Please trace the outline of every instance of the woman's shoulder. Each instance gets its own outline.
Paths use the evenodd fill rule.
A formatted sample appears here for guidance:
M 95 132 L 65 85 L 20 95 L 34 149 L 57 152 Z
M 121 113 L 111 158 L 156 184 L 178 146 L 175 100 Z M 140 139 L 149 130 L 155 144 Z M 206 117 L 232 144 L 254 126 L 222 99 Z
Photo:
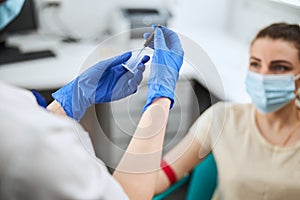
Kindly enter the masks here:
M 230 102 L 220 101 L 211 106 L 210 110 L 211 109 L 217 112 L 226 112 L 227 114 L 234 115 L 238 115 L 247 113 L 253 109 L 253 105 L 249 103 L 236 103 Z
M 232 125 L 240 122 L 244 120 L 248 121 L 252 108 L 254 107 L 250 104 L 241 104 L 237 103 L 225 102 L 220 101 L 220 102 L 214 104 L 209 108 L 202 114 L 199 116 L 192 126 L 190 130 L 190 132 L 198 132 L 198 130 L 210 130 L 211 128 L 212 127 L 218 129 L 223 129 L 224 124 L 225 125 Z

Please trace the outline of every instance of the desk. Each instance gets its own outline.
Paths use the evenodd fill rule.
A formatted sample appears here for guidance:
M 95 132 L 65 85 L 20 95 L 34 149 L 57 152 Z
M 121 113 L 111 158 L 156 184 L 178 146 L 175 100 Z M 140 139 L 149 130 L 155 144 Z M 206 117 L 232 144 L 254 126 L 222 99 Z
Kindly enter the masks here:
M 54 58 L 48 58 L 16 63 L 4 65 L 0 65 L 0 80 L 2 80 L 18 86 L 30 89 L 43 89 L 41 90 L 58 88 L 67 83 L 76 76 L 81 65 L 90 52 L 96 45 L 91 43 L 69 44 L 62 43 L 57 39 L 52 37 L 34 34 L 32 35 L 12 37 L 9 41 L 10 43 L 20 46 L 21 50 L 26 51 L 45 49 L 53 50 L 57 56 Z

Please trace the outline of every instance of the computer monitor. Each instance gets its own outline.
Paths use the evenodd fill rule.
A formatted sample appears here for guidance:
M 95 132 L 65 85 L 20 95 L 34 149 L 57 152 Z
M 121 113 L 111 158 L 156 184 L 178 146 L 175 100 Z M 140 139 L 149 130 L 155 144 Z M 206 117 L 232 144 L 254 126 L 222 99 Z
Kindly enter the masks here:
M 21 52 L 17 46 L 9 46 L 6 41 L 9 36 L 13 34 L 20 33 L 20 34 L 25 33 L 36 31 L 38 29 L 37 22 L 37 15 L 35 7 L 34 0 L 25 0 L 22 8 L 18 16 L 11 22 L 2 30 L 0 32 L 0 65 L 10 63 L 26 61 L 30 60 L 50 57 L 54 57 L 56 55 L 50 50 L 43 50 L 32 52 Z
M 25 0 L 25 1 L 21 10 L 18 16 L 11 22 L 2 30 L 0 32 L 1 37 L 0 38 L 1 42 L 5 42 L 5 40 L 9 35 L 19 33 L 24 33 L 29 32 L 36 31 L 38 27 L 37 24 L 37 15 L 34 2 L 33 0 Z

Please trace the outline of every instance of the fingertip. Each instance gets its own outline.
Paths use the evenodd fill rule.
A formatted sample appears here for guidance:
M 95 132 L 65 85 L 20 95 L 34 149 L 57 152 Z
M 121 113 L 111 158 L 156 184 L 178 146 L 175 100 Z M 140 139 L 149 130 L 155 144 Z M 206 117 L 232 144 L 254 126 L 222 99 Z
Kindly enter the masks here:
M 150 56 L 146 55 L 145 54 L 141 62 L 144 64 L 148 62 L 150 60 Z
M 159 28 L 161 28 L 166 27 L 159 24 L 152 24 L 152 28 L 154 29 L 158 27 Z
M 123 54 L 124 59 L 128 59 L 127 60 L 132 56 L 132 52 L 130 51 L 126 52 Z
M 118 57 L 119 62 L 122 63 L 126 62 L 128 60 L 130 60 L 128 59 L 132 56 L 132 52 L 131 51 L 127 51 L 129 52 L 126 52 L 122 54 Z
M 150 34 L 151 33 L 147 32 L 143 34 L 143 38 L 146 39 L 148 39 L 150 35 Z
M 157 24 L 152 24 L 152 29 L 155 29 L 157 26 Z
M 168 29 L 169 30 L 171 30 L 166 27 L 166 26 L 159 25 L 161 26 L 158 27 L 164 30 Z
M 156 29 L 155 33 L 156 37 L 163 38 L 164 37 L 163 34 L 162 30 L 158 28 L 159 29 Z
M 132 52 L 130 51 L 128 52 L 126 52 L 117 56 L 110 58 L 104 61 L 105 62 L 108 64 L 107 67 L 117 65 L 124 63 L 132 56 Z
M 161 29 L 156 29 L 154 38 L 154 42 L 157 41 L 161 42 L 163 40 L 164 42 L 164 35 Z
M 156 32 L 158 31 L 162 33 L 163 33 L 161 29 L 162 28 L 158 28 L 157 27 Z

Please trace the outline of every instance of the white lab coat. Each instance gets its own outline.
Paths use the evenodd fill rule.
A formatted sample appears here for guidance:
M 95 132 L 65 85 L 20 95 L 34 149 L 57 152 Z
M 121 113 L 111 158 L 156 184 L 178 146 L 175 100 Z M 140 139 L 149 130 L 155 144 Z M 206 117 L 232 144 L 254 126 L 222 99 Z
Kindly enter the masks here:
M 89 136 L 77 122 L 67 118 L 56 116 L 48 112 L 37 104 L 34 96 L 28 91 L 5 84 L 0 81 L 0 182 L 0 199 L 28 199 L 32 200 L 36 199 L 40 200 L 55 199 L 100 199 L 117 200 L 128 199 L 121 187 L 111 176 L 102 162 L 96 158 Z

